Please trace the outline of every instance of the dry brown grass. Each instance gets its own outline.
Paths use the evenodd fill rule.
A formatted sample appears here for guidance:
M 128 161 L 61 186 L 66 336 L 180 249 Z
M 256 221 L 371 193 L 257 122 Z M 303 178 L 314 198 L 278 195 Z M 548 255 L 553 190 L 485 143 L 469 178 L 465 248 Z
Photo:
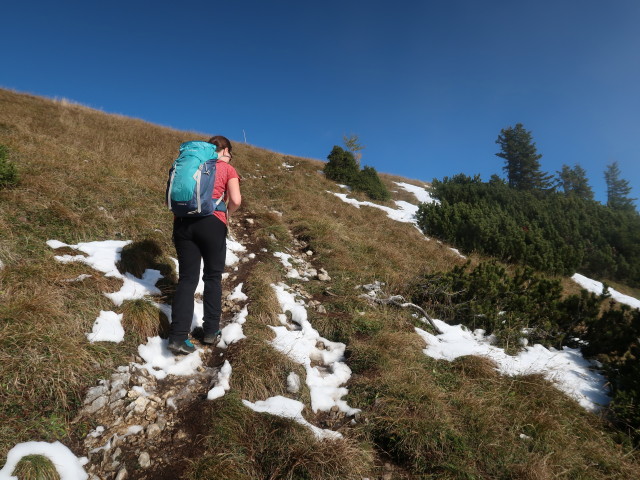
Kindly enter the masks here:
M 164 338 L 168 337 L 170 321 L 157 307 L 145 299 L 138 299 L 124 302 L 121 308 L 121 312 L 123 315 L 122 324 L 125 332 L 134 336 L 136 342 L 141 343 L 145 343 L 148 337 L 160 336 Z
M 266 414 L 258 414 L 243 406 L 235 393 L 228 393 L 221 401 L 220 408 L 212 411 L 210 417 L 212 434 L 208 452 L 192 464 L 186 478 L 195 480 L 199 479 L 220 478 L 243 480 L 262 478 L 277 479 L 308 479 L 312 480 L 339 479 L 362 479 L 372 470 L 372 454 L 353 440 L 317 441 L 308 429 L 290 420 Z
M 27 455 L 20 460 L 12 474 L 20 480 L 60 480 L 60 477 L 54 465 L 48 458 L 38 455 Z

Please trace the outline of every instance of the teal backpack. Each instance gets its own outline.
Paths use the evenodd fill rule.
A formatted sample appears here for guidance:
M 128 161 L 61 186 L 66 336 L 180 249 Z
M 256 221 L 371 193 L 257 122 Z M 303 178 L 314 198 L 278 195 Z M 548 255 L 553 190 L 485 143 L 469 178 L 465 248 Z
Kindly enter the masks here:
M 216 200 L 212 199 L 215 181 L 217 157 L 216 146 L 207 142 L 199 141 L 184 142 L 180 147 L 180 153 L 170 169 L 166 192 L 167 206 L 178 217 L 197 217 L 210 215 L 215 211 L 226 211 L 226 206 L 222 198 Z

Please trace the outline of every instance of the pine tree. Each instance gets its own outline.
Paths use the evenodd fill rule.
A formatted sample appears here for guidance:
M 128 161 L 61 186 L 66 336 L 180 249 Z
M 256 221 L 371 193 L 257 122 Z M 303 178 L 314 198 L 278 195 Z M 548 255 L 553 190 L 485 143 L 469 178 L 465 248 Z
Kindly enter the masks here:
M 515 127 L 510 127 L 501 130 L 496 143 L 500 145 L 501 151 L 495 155 L 505 159 L 505 165 L 502 170 L 507 174 L 509 186 L 520 190 L 547 189 L 551 188 L 551 175 L 541 171 L 539 160 L 543 155 L 538 154 L 530 132 L 525 129 L 519 122 Z
M 325 165 L 324 170 L 326 177 L 332 180 L 349 185 L 353 184 L 357 180 L 359 173 L 359 167 L 353 155 L 350 151 L 346 151 L 342 148 L 338 146 L 334 146 L 328 157 L 328 163 Z
M 637 199 L 628 197 L 631 191 L 631 188 L 628 181 L 620 178 L 621 173 L 617 162 L 614 161 L 612 164 L 608 165 L 604 173 L 607 189 L 607 206 L 617 210 L 635 210 L 634 201 Z
M 559 179 L 559 186 L 563 188 L 564 193 L 568 195 L 572 194 L 586 200 L 594 200 L 594 194 L 588 183 L 585 170 L 580 165 L 576 164 L 572 168 L 567 165 L 563 164 L 562 170 L 557 172 Z

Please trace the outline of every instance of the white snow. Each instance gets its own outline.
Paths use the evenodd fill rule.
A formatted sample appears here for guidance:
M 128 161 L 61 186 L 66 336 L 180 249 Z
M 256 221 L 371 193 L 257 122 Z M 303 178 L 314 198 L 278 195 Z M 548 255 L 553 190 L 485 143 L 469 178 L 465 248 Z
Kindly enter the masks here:
M 348 415 L 352 415 L 360 411 L 349 406 L 346 401 L 341 399 L 349 392 L 342 386 L 350 379 L 351 371 L 343 361 L 346 346 L 338 342 L 332 342 L 320 336 L 307 319 L 307 311 L 302 301 L 297 301 L 294 294 L 289 291 L 287 285 L 280 283 L 272 286 L 275 291 L 283 312 L 290 312 L 293 330 L 283 326 L 269 326 L 277 336 L 270 342 L 278 350 L 306 368 L 306 382 L 311 392 L 311 403 L 313 411 L 327 411 L 336 406 Z M 321 367 L 311 365 L 312 361 L 321 363 Z M 321 344 L 324 348 L 317 348 Z M 281 323 L 284 318 L 280 317 Z
M 138 351 L 145 363 L 139 366 L 146 368 L 148 372 L 158 379 L 163 379 L 168 375 L 191 375 L 196 373 L 198 367 L 202 365 L 202 360 L 200 354 L 204 351 L 201 349 L 196 349 L 196 351 L 190 354 L 177 357 L 172 354 L 168 349 L 168 340 L 164 340 L 158 336 L 154 337 L 149 337 L 147 343 L 139 346 Z
M 116 306 L 120 306 L 126 300 L 130 300 L 141 299 L 148 295 L 160 295 L 161 292 L 155 285 L 162 277 L 160 270 L 150 269 L 146 269 L 141 279 L 136 277 L 130 273 L 125 273 L 123 280 L 123 284 L 121 288 L 118 292 L 104 294 L 113 301 Z
M 229 345 L 247 337 L 243 333 L 243 329 L 241 324 L 232 322 L 225 326 L 221 331 L 221 338 L 218 344 L 217 343 L 218 348 L 225 348 Z
M 311 424 L 303 417 L 302 412 L 304 408 L 304 403 L 282 396 L 274 396 L 262 401 L 258 401 L 253 403 L 243 399 L 244 405 L 259 413 L 266 413 L 286 418 L 291 419 L 307 427 L 315 434 L 318 439 L 338 439 L 343 436 L 338 432 L 325 429 L 321 429 Z
M 11 475 L 22 457 L 29 455 L 41 455 L 47 457 L 53 464 L 60 477 L 61 480 L 85 480 L 89 477 L 83 467 L 89 460 L 85 457 L 78 458 L 64 445 L 58 441 L 51 443 L 34 441 L 30 442 L 20 443 L 15 446 L 8 452 L 6 462 L 4 466 L 0 471 L 0 480 L 17 480 L 17 478 Z
M 103 273 L 108 277 L 124 278 L 115 265 L 121 258 L 121 250 L 132 241 L 120 241 L 112 240 L 80 243 L 76 245 L 71 245 L 55 240 L 48 240 L 47 245 L 53 249 L 68 247 L 85 253 L 89 256 L 77 255 L 73 256 L 69 255 L 55 256 L 54 258 L 62 263 L 77 262 L 82 262 Z
M 123 316 L 112 311 L 101 311 L 93 326 L 92 332 L 86 334 L 87 338 L 91 343 L 101 341 L 109 341 L 118 343 L 123 341 L 125 333 L 121 323 Z
M 287 391 L 291 393 L 298 393 L 301 387 L 301 381 L 299 376 L 294 372 L 290 372 L 287 378 Z
M 226 241 L 227 248 L 226 257 L 226 266 L 231 266 L 235 264 L 239 261 L 239 256 L 236 254 L 238 253 L 246 251 L 246 248 L 237 241 L 230 237 L 228 237 Z
M 410 192 L 414 194 L 418 201 L 422 203 L 440 203 L 438 200 L 432 197 L 426 186 L 422 187 L 417 186 L 403 182 L 393 182 L 405 190 Z
M 287 269 L 293 268 L 293 266 L 291 262 L 292 256 L 292 255 L 282 252 L 275 252 L 273 255 L 278 258 L 279 258 L 284 267 Z
M 604 287 L 602 283 L 598 281 L 590 279 L 580 274 L 576 273 L 571 278 L 583 288 L 598 295 L 601 295 Z M 609 286 L 608 290 L 613 300 L 630 306 L 637 309 L 640 308 L 640 300 L 630 296 L 621 293 L 610 287 Z
M 404 201 L 395 201 L 395 203 L 399 208 L 395 209 L 368 201 L 360 201 L 350 198 L 345 194 L 327 191 L 340 198 L 344 202 L 352 205 L 358 208 L 361 206 L 368 206 L 382 210 L 387 213 L 388 217 L 399 222 L 416 224 L 415 214 L 418 212 L 418 206 L 409 203 Z
M 245 301 L 248 299 L 247 295 L 242 292 L 243 283 L 239 283 L 233 291 L 228 297 L 228 300 L 235 301 L 241 301 L 239 302 Z
M 217 345 L 218 348 L 226 349 L 229 345 L 245 338 L 242 326 L 246 321 L 248 314 L 248 307 L 245 305 L 240 312 L 239 312 L 233 317 L 232 321 L 221 330 L 221 338 Z
M 516 356 L 507 355 L 503 349 L 491 345 L 491 337 L 485 337 L 483 330 L 470 331 L 461 325 L 452 326 L 434 318 L 435 325 L 444 333 L 437 335 L 433 335 L 419 328 L 414 329 L 427 343 L 424 353 L 433 358 L 451 361 L 461 356 L 474 355 L 488 357 L 496 363 L 499 372 L 512 376 L 516 375 L 541 374 L 553 383 L 559 389 L 577 401 L 586 409 L 593 411 L 609 403 L 605 376 L 593 370 L 592 363 L 583 358 L 579 350 L 566 347 L 562 350 L 548 349 L 538 344 L 526 347 Z
M 222 397 L 230 388 L 230 381 L 232 370 L 231 364 L 226 359 L 223 365 L 218 373 L 218 376 L 214 387 L 208 392 L 207 397 L 208 400 L 213 400 Z

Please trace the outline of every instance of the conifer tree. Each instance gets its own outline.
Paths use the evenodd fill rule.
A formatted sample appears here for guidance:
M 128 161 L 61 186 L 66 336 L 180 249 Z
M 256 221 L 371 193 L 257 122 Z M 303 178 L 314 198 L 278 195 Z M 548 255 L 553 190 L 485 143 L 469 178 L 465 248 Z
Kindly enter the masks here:
M 586 200 L 594 200 L 594 194 L 591 187 L 589 186 L 585 171 L 579 164 L 575 164 L 573 168 L 563 163 L 562 170 L 557 172 L 559 179 L 559 185 L 563 190 L 566 195 L 572 194 Z
M 539 160 L 543 155 L 538 154 L 530 132 L 525 129 L 520 122 L 513 127 L 502 129 L 496 142 L 501 148 L 500 152 L 495 155 L 506 160 L 503 169 L 507 176 L 509 186 L 520 190 L 547 189 L 551 188 L 551 175 L 541 171 Z
M 631 191 L 631 188 L 628 181 L 620 178 L 621 173 L 617 161 L 614 161 L 612 164 L 608 165 L 604 173 L 607 189 L 607 206 L 613 209 L 620 210 L 635 210 L 634 201 L 637 199 L 628 197 Z
M 329 179 L 349 185 L 355 182 L 359 174 L 359 167 L 352 152 L 346 151 L 342 148 L 338 146 L 334 146 L 328 157 L 328 162 L 324 168 L 324 173 Z

